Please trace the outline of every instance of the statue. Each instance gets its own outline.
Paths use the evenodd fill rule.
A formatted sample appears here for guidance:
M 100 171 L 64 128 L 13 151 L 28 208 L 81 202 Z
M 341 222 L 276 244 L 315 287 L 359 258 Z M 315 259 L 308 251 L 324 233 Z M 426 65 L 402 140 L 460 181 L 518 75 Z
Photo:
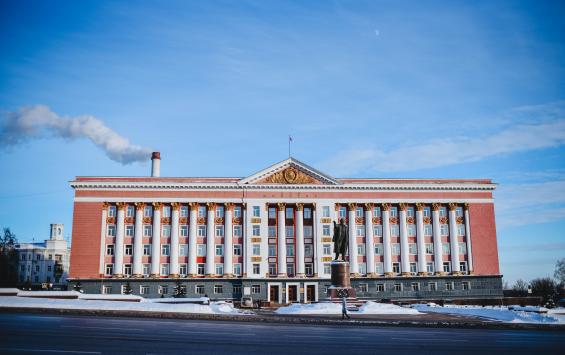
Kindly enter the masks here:
M 345 261 L 345 255 L 348 249 L 348 227 L 345 223 L 345 219 L 341 217 L 339 225 L 334 220 L 334 231 L 333 238 L 334 246 L 335 260 L 341 260 Z

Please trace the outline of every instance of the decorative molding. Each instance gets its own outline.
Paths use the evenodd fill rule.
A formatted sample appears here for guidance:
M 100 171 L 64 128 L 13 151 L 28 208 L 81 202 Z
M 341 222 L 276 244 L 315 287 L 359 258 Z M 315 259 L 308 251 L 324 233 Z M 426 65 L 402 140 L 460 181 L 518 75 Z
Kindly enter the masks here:
M 197 217 L 197 223 L 200 224 L 206 224 L 206 218 L 204 217 Z
M 251 223 L 258 224 L 256 223 L 261 223 L 261 218 L 256 217 L 252 217 L 251 219 Z
M 136 208 L 136 210 L 144 210 L 144 209 L 146 205 L 146 204 L 141 202 L 137 202 L 134 204 Z
M 191 211 L 197 211 L 199 206 L 199 203 L 195 202 L 190 202 L 189 204 Z
M 321 261 L 324 262 L 330 262 L 332 261 L 332 257 L 330 256 L 325 256 L 321 258 Z
M 134 222 L 134 218 L 132 217 L 125 217 L 124 220 L 125 223 L 128 224 L 133 224 Z
M 107 217 L 106 219 L 106 223 L 111 224 L 115 224 L 115 217 Z
M 188 218 L 186 217 L 180 217 L 179 220 L 179 224 L 188 224 Z
M 117 205 L 117 209 L 120 210 L 124 210 L 126 208 L 127 204 L 128 203 L 122 202 L 117 202 L 116 205 Z
M 298 184 L 302 185 L 311 184 L 319 184 L 320 182 L 309 175 L 301 171 L 294 167 L 291 166 L 279 172 L 275 172 L 268 176 L 263 180 L 259 183 L 278 184 Z
M 465 210 L 469 210 L 470 204 L 466 202 L 465 204 L 464 202 L 464 208 Z
M 334 209 L 336 211 L 340 211 L 338 210 L 342 207 L 341 206 L 340 204 L 335 204 Z
M 239 217 L 233 217 L 232 219 L 232 223 L 235 224 L 239 225 L 240 223 L 241 225 L 241 218 Z
M 399 209 L 402 211 L 406 211 L 407 207 L 408 209 L 408 204 L 404 203 L 400 203 L 399 205 Z
M 424 217 L 423 219 L 423 223 L 426 224 L 431 224 L 432 222 L 431 223 L 431 218 L 429 217 Z
M 277 203 L 278 210 L 280 211 L 282 210 L 283 212 L 286 206 L 286 204 L 284 203 Z
M 435 211 L 439 211 L 441 207 L 441 204 L 437 203 L 433 203 L 432 206 L 432 210 Z
M 224 222 L 224 218 L 220 217 L 216 217 L 214 220 L 214 223 L 217 224 L 223 224 Z
M 155 209 L 160 209 L 163 205 L 163 203 L 159 202 L 153 202 L 152 204 Z
M 206 205 L 208 209 L 208 211 L 211 211 L 216 209 L 216 203 L 212 202 L 207 202 Z
M 357 204 L 355 203 L 348 203 L 348 211 L 355 211 L 356 207 L 357 209 Z
M 365 203 L 365 206 L 366 210 L 372 210 L 374 207 L 375 206 L 374 203 Z
M 457 209 L 458 205 L 455 203 L 449 203 L 448 206 L 450 211 L 453 211 Z
M 303 211 L 304 207 L 304 203 L 296 203 L 296 210 L 299 211 Z
M 320 221 L 322 223 L 331 223 L 332 221 L 332 219 L 327 217 L 323 217 L 325 218 L 321 218 Z
M 164 224 L 170 224 L 171 222 L 171 218 L 169 217 L 162 217 L 161 219 L 161 223 Z
M 174 203 L 171 203 L 172 209 L 174 211 L 176 211 L 180 209 L 180 203 L 176 202 L 172 202 Z
M 382 217 L 373 217 L 372 220 L 373 224 L 380 224 L 382 223 L 381 218 Z
M 446 217 L 440 217 L 440 224 L 447 224 L 448 222 L 448 218 Z
M 382 203 L 381 206 L 382 206 L 382 210 L 385 211 L 389 211 L 391 206 L 391 204 L 389 203 Z
M 390 223 L 393 224 L 398 224 L 398 218 L 396 217 L 390 217 L 389 220 Z
M 425 207 L 425 205 L 421 203 L 416 203 L 416 210 L 419 211 L 423 211 Z
M 235 206 L 235 204 L 230 202 L 226 202 L 228 203 L 224 203 L 224 204 L 226 211 L 233 211 L 233 210 Z
M 464 222 L 464 218 L 461 216 L 457 216 L 456 219 L 456 223 L 459 224 L 463 224 Z
M 322 242 L 325 243 L 331 243 L 333 241 L 331 237 L 322 237 Z
M 143 217 L 143 223 L 147 224 L 152 223 L 152 217 Z
M 415 224 L 415 218 L 413 217 L 407 217 L 407 224 Z
M 358 224 L 362 224 L 366 223 L 364 221 L 364 217 L 356 217 L 355 219 L 355 223 Z

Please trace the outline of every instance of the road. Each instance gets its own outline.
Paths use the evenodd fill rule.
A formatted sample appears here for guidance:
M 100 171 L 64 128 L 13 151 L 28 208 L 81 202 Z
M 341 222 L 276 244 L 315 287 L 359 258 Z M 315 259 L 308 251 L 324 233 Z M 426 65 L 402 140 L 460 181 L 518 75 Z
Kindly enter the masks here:
M 557 331 L 479 329 L 448 329 L 438 328 L 323 326 L 317 325 L 275 324 L 217 321 L 177 320 L 81 316 L 37 315 L 32 314 L 0 313 L 0 354 L 113 354 L 122 353 L 151 354 L 174 353 L 207 354 L 233 353 L 238 354 L 266 353 L 273 354 L 361 354 L 380 353 L 409 354 L 419 353 L 436 354 L 440 353 L 521 354 L 561 354 L 565 346 L 565 332 Z

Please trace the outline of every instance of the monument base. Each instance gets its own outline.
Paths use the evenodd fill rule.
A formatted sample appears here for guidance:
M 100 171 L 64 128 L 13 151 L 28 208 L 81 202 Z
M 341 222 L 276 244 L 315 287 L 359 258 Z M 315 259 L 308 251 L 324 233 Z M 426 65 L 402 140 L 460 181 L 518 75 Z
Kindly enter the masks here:
M 356 299 L 355 289 L 351 287 L 349 267 L 349 263 L 345 261 L 335 260 L 330 263 L 331 269 L 331 285 L 328 289 L 328 296 L 330 300 L 335 302 L 340 301 L 344 296 L 349 300 Z

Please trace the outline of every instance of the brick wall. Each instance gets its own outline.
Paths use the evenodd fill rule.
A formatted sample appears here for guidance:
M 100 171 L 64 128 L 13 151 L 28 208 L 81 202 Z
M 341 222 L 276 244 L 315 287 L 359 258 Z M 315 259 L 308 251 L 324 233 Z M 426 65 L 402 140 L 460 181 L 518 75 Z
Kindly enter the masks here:
M 102 210 L 102 202 L 74 202 L 73 222 L 71 254 L 70 265 L 70 278 L 82 278 L 99 277 L 100 249 L 101 222 Z
M 478 275 L 495 275 L 499 274 L 499 266 L 495 220 L 494 204 L 490 203 L 480 203 L 476 204 L 470 204 L 469 208 L 472 250 L 474 272 Z

